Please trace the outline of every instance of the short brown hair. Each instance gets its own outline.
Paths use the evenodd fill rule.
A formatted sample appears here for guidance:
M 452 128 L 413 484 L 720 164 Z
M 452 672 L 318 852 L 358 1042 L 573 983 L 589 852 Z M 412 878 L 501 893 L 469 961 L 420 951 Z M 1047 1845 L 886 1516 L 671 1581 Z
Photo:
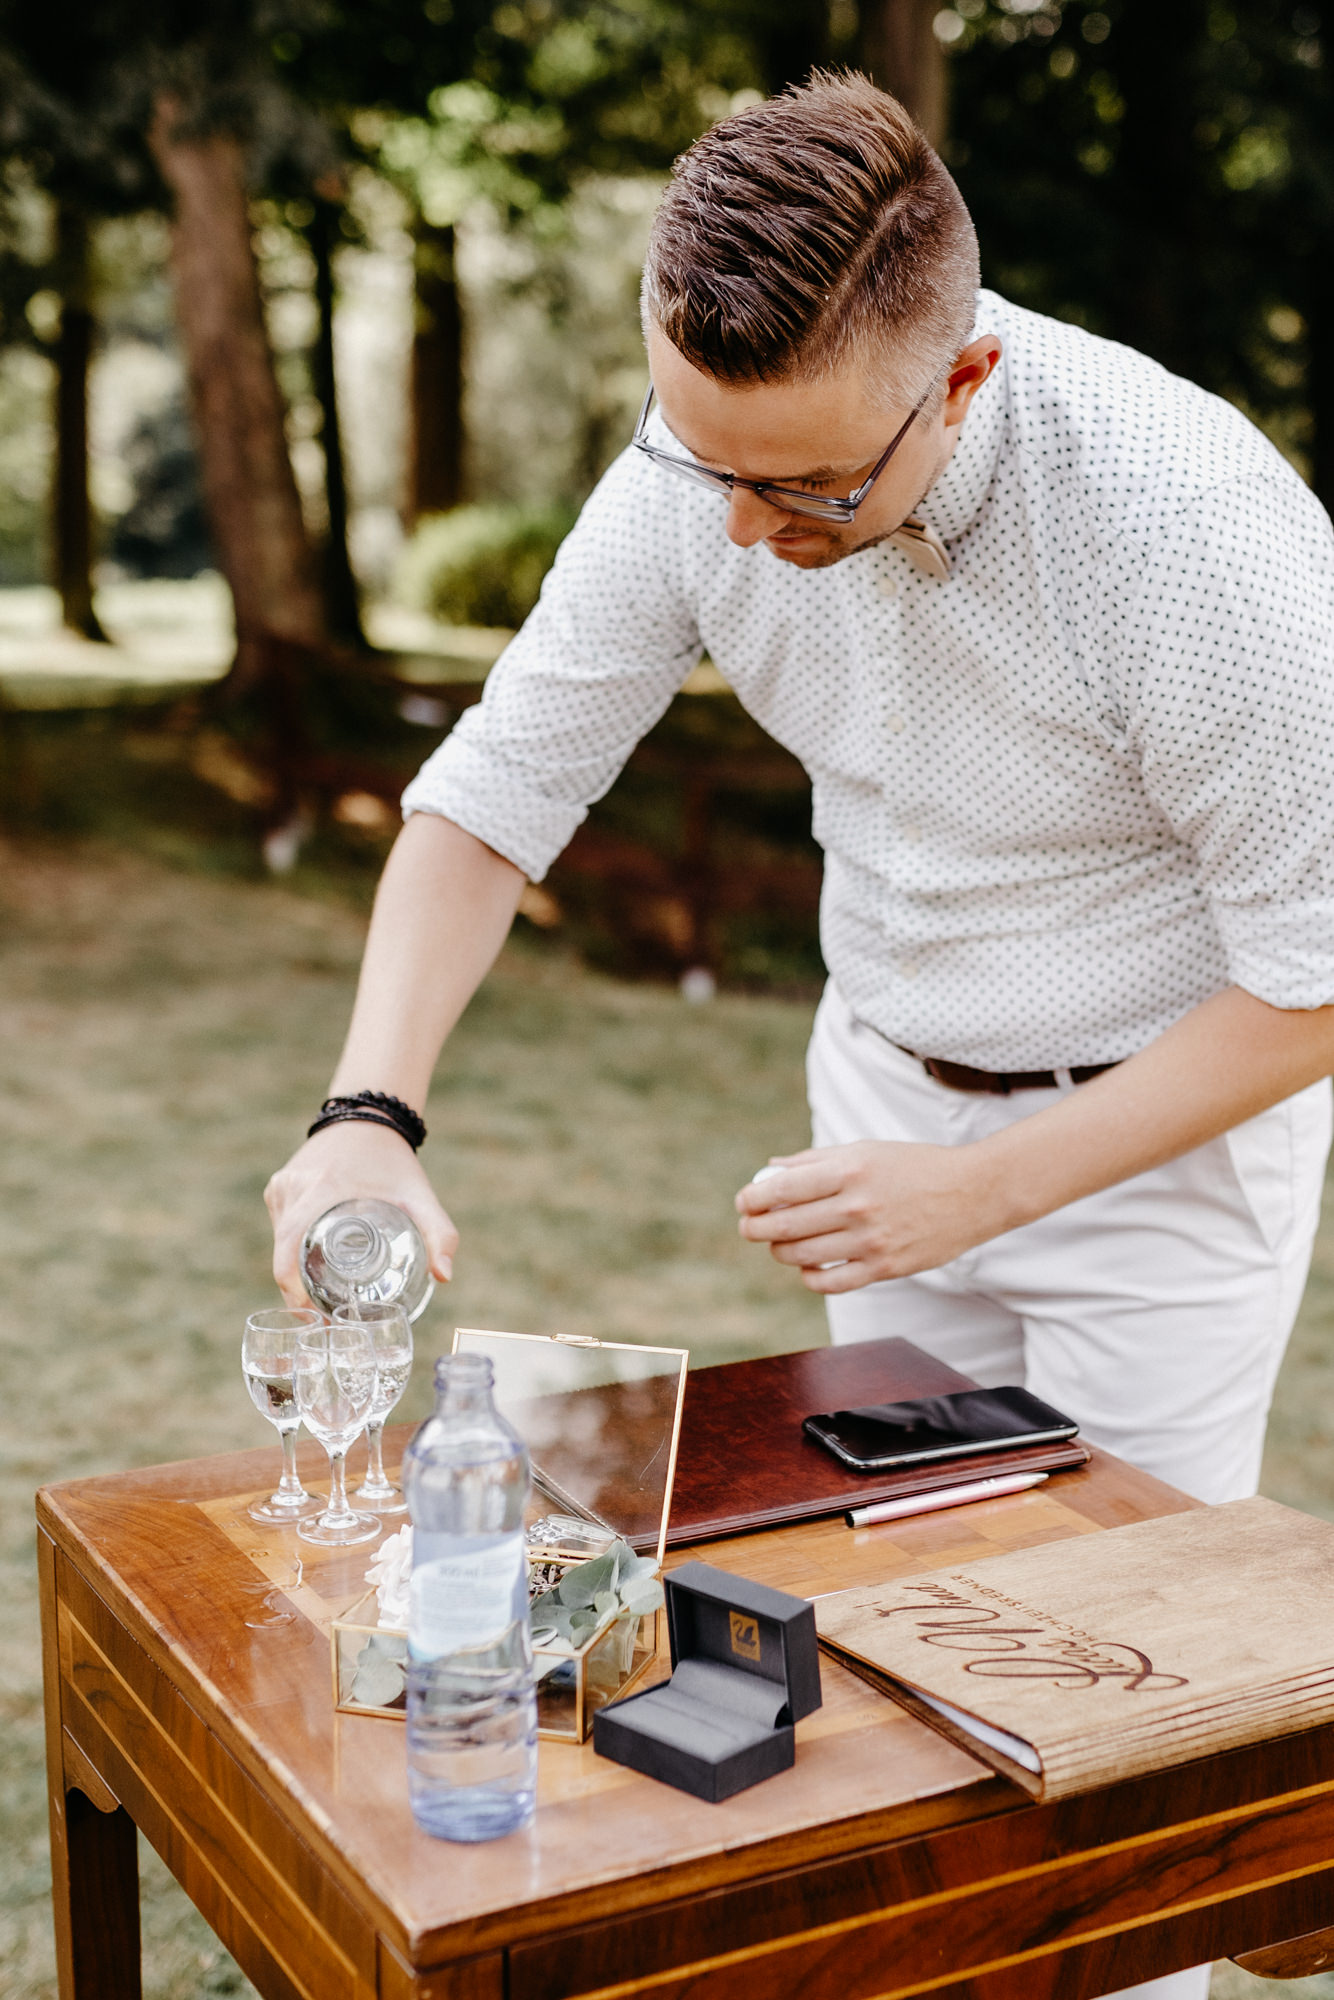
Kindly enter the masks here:
M 693 365 L 729 385 L 823 377 L 855 353 L 863 356 L 877 390 L 895 404 L 913 403 L 962 350 L 973 327 L 979 273 L 976 235 L 957 186 L 903 106 L 858 73 L 816 73 L 809 82 L 722 120 L 679 158 L 651 230 L 643 284 L 643 313 Z

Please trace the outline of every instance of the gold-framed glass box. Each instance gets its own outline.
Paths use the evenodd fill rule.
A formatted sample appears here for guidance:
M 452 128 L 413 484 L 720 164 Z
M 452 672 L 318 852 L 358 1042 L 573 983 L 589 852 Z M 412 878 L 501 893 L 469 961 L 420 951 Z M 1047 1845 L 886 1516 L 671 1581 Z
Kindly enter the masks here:
M 660 1609 L 641 1610 L 646 1577 L 658 1577 L 663 1557 L 684 1399 L 688 1351 L 562 1335 L 544 1336 L 465 1328 L 455 1330 L 452 1351 L 481 1353 L 493 1363 L 496 1404 L 529 1446 L 534 1478 L 527 1518 L 539 1737 L 582 1743 L 596 1711 L 637 1684 L 657 1654 Z M 342 1712 L 402 1718 L 406 1707 L 407 1632 L 378 1624 L 377 1594 L 370 1588 L 332 1627 L 334 1702 Z M 574 1578 L 573 1595 L 592 1599 L 570 1618 L 542 1611 L 571 1572 L 619 1546 L 639 1558 L 629 1590 L 609 1591 L 603 1571 L 589 1573 L 605 1587 L 584 1592 Z M 626 1570 L 625 1555 L 605 1568 Z

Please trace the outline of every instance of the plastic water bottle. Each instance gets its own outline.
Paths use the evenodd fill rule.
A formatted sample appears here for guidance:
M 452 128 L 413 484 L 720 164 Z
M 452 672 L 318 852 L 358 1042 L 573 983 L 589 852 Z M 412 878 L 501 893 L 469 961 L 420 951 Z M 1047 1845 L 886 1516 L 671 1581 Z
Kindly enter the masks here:
M 331 1313 L 337 1305 L 359 1303 L 401 1303 L 410 1320 L 416 1320 L 431 1298 L 435 1286 L 425 1248 L 416 1226 L 400 1208 L 383 1200 L 367 1197 L 341 1203 L 323 1213 L 307 1230 L 301 1253 L 301 1273 L 311 1300 Z
M 503 1835 L 526 1823 L 534 1810 L 537 1762 L 534 1675 L 529 1619 L 524 1514 L 530 1479 L 528 1450 L 494 1405 L 492 1364 L 480 1355 L 464 1353 L 441 1358 L 435 1366 L 436 1412 L 417 1431 L 404 1457 L 402 1481 L 413 1526 L 413 1566 L 410 1583 L 407 1737 L 410 1804 L 418 1825 L 433 1835 L 458 1841 L 482 1841 Z

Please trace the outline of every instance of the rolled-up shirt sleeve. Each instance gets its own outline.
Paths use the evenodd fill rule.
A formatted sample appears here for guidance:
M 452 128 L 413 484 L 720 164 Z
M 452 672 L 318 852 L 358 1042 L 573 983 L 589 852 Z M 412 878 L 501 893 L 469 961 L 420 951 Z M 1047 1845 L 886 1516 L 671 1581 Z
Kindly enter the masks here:
M 1327 515 L 1294 477 L 1280 475 L 1232 481 L 1199 499 L 1147 539 L 1129 536 L 1114 565 L 1110 641 L 1121 686 L 1126 727 L 1147 791 L 1197 858 L 1199 886 L 1208 900 L 1234 984 L 1279 1008 L 1308 1009 L 1334 1003 L 1334 540 Z
M 532 881 L 540 880 L 596 800 L 608 790 L 634 745 L 660 718 L 702 652 L 696 616 L 686 591 L 683 516 L 672 479 L 629 450 L 613 464 L 588 501 L 546 579 L 538 605 L 490 673 L 482 702 L 466 713 L 409 785 L 403 796 L 403 813 L 432 812 L 446 816 L 518 866 Z

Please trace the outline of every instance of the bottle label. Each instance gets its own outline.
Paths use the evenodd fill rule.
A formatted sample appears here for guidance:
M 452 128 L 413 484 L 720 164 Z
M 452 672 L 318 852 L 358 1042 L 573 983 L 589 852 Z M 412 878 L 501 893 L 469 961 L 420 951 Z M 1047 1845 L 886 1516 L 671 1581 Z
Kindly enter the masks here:
M 526 1608 L 526 1547 L 522 1531 L 495 1539 L 482 1548 L 429 1556 L 415 1563 L 410 1578 L 409 1647 L 414 1658 L 431 1659 L 465 1648 L 481 1647 L 499 1639 Z

